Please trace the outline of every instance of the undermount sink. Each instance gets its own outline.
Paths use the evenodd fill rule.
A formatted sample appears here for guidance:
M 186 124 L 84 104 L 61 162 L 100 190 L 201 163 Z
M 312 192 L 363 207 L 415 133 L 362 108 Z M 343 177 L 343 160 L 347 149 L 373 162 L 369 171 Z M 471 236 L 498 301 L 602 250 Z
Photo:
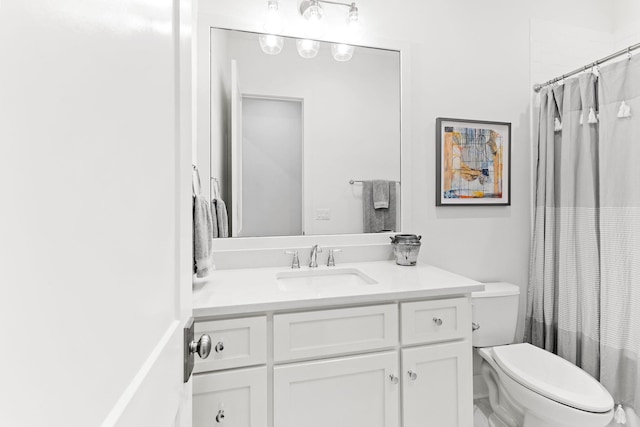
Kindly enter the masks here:
M 294 285 L 297 283 L 304 285 L 314 284 L 315 285 L 348 285 L 346 286 L 377 284 L 376 280 L 356 268 L 330 268 L 326 269 L 317 269 L 301 270 L 280 272 L 276 273 L 276 279 L 285 282 L 289 285 Z

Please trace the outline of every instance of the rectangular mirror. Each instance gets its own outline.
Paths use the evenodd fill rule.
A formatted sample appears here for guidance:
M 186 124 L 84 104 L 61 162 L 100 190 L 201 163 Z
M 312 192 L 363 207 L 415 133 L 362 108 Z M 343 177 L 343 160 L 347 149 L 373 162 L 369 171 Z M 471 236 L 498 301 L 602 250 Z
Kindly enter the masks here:
M 398 51 L 271 36 L 241 31 L 211 28 L 210 61 L 210 148 L 208 161 L 198 163 L 211 165 L 210 171 L 201 170 L 204 179 L 210 178 L 210 199 L 222 199 L 227 207 L 229 237 L 248 237 L 373 233 L 400 230 L 401 87 L 400 82 L 400 55 Z

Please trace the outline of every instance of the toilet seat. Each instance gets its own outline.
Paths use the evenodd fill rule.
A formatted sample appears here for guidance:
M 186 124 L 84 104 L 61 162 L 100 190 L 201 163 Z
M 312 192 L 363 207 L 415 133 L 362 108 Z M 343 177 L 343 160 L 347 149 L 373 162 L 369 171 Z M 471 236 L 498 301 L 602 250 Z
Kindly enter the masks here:
M 583 370 L 558 356 L 527 343 L 493 347 L 493 358 L 499 366 L 511 379 L 541 395 L 562 404 L 584 411 L 596 413 L 604 413 L 611 410 L 614 402 L 607 390 L 596 380 Z

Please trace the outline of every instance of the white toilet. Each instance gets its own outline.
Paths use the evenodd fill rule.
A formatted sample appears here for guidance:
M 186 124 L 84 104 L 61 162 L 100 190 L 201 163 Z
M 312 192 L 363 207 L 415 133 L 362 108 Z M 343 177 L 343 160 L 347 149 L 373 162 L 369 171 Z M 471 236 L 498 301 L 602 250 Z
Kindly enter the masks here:
M 485 283 L 485 291 L 472 293 L 472 316 L 474 324 L 473 345 L 482 359 L 482 376 L 488 385 L 490 401 L 493 413 L 489 419 L 491 427 L 604 427 L 612 420 L 614 403 L 612 397 L 600 383 L 583 370 L 558 356 L 526 343 L 512 345 L 515 335 L 519 298 L 519 287 L 505 283 Z

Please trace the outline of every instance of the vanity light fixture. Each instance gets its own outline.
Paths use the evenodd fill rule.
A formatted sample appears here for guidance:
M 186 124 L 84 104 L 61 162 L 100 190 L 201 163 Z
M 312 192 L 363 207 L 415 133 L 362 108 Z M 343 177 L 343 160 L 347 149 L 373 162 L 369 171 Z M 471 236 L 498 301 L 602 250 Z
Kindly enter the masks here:
M 296 42 L 297 50 L 299 54 L 302 58 L 309 59 L 316 57 L 319 51 L 320 47 L 320 43 L 316 40 L 302 39 L 298 39 Z
M 275 55 L 279 54 L 282 50 L 284 42 L 284 38 L 280 36 L 269 34 L 260 34 L 259 37 L 259 43 L 261 48 L 264 53 L 271 55 Z
M 346 3 L 323 0 L 303 0 L 300 5 L 299 12 L 307 21 L 307 25 L 304 33 L 311 38 L 316 38 L 321 37 L 324 33 L 323 23 L 324 11 L 322 4 L 327 4 L 347 7 L 349 10 L 347 17 L 347 33 L 351 42 L 360 37 L 359 18 L 359 13 L 355 2 L 351 3 Z
M 341 62 L 349 61 L 352 57 L 355 49 L 354 46 L 345 44 L 339 44 L 333 43 L 331 47 L 332 54 L 335 60 Z

